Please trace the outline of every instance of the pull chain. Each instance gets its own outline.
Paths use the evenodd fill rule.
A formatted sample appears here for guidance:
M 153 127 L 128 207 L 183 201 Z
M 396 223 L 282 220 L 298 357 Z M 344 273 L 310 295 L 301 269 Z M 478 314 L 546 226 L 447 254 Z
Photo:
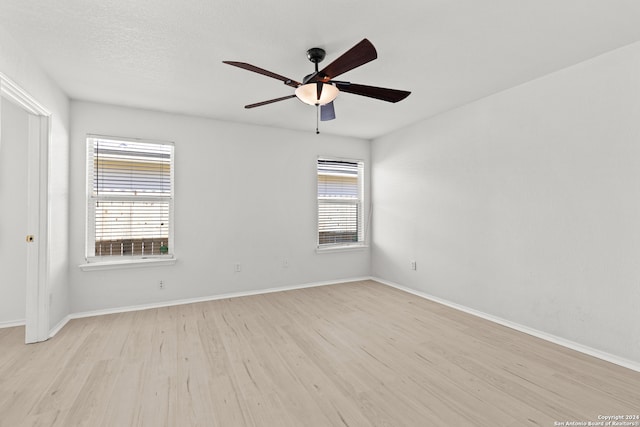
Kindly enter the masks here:
M 316 104 L 316 134 L 319 134 L 319 114 L 320 114 L 319 110 L 319 106 L 320 105 Z

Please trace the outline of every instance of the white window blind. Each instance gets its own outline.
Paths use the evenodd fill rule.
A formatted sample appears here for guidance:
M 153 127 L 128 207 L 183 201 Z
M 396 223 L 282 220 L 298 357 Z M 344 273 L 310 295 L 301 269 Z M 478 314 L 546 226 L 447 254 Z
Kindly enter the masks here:
M 318 246 L 322 247 L 360 244 L 364 241 L 363 230 L 363 213 L 362 209 L 363 203 L 362 199 L 363 191 L 362 185 L 363 175 L 363 162 L 359 161 L 336 160 L 332 159 L 318 159 L 317 164 L 318 199 Z
M 174 147 L 172 143 L 149 142 L 116 138 L 89 136 L 87 140 L 88 214 L 87 225 L 87 258 L 124 257 L 124 256 L 141 258 L 159 256 L 171 256 L 173 246 L 173 159 Z

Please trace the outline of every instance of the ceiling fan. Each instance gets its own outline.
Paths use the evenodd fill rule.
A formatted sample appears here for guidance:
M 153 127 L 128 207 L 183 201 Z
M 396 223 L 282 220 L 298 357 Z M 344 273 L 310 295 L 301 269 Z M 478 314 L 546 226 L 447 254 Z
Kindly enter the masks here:
M 405 99 L 411 92 L 407 91 L 356 84 L 351 82 L 334 80 L 334 78 L 344 73 L 367 63 L 377 58 L 377 51 L 371 42 L 365 38 L 320 71 L 317 66 L 325 57 L 326 53 L 324 49 L 315 47 L 307 50 L 307 57 L 315 66 L 315 71 L 307 76 L 300 82 L 244 62 L 228 61 L 222 61 L 227 64 L 283 81 L 285 85 L 295 88 L 294 94 L 247 105 L 244 107 L 249 109 L 297 97 L 303 102 L 320 108 L 320 121 L 326 121 L 335 119 L 335 111 L 333 102 L 340 92 L 344 92 L 368 97 L 394 103 Z

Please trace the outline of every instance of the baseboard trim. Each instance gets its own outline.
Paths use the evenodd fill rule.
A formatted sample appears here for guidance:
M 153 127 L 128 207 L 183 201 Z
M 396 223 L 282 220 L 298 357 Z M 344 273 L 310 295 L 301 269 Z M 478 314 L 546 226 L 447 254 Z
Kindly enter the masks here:
M 26 323 L 25 319 L 19 319 L 17 320 L 0 322 L 0 329 L 14 327 L 20 326 L 24 326 L 27 324 Z
M 51 331 L 55 331 L 52 336 L 60 330 L 69 320 L 102 315 L 114 314 L 180 305 L 211 301 L 223 299 L 243 297 L 308 288 L 369 280 L 372 278 L 367 277 L 360 277 L 336 280 L 315 282 L 298 285 L 285 286 L 258 290 L 238 292 L 207 296 L 167 301 L 121 307 L 80 312 L 70 314 Z
M 582 353 L 635 371 L 640 372 L 640 363 L 624 358 L 560 337 L 532 328 L 489 314 L 422 292 L 401 285 L 390 281 L 375 277 L 369 279 L 377 282 L 417 296 L 449 307 L 513 329 Z
M 71 315 L 67 315 L 56 324 L 49 332 L 49 339 L 55 336 L 71 319 Z

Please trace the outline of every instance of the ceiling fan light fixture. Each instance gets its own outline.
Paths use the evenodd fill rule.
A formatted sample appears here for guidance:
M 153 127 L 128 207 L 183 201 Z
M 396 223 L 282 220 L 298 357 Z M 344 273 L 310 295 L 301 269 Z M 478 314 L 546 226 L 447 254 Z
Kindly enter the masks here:
M 319 100 L 317 97 L 317 83 L 310 83 L 297 87 L 294 94 L 303 102 L 310 105 L 324 105 L 333 101 L 338 95 L 339 91 L 337 87 L 329 83 L 323 83 L 322 92 Z

